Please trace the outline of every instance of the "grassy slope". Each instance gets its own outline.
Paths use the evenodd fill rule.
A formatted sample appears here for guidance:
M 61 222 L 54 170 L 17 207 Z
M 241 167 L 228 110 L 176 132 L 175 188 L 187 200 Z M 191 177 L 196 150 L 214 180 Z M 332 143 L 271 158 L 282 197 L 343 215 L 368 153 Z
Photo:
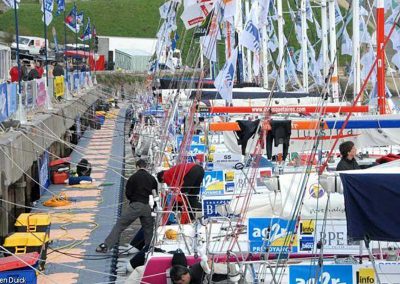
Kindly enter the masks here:
M 93 0 L 91 1 L 77 1 L 78 11 L 84 11 L 85 17 L 90 17 L 92 23 L 96 25 L 97 33 L 101 35 L 126 36 L 133 37 L 155 37 L 159 22 L 158 7 L 165 1 L 161 0 Z M 43 37 L 44 32 L 43 23 L 41 19 L 42 15 L 39 4 L 35 3 L 27 3 L 21 0 L 22 4 L 19 10 L 20 35 L 33 35 Z M 9 11 L 0 17 L 0 30 L 13 33 L 15 32 L 14 19 L 14 15 L 13 11 Z M 51 27 L 55 26 L 58 34 L 58 41 L 63 44 L 64 40 L 63 16 L 54 17 L 49 30 L 51 31 Z M 67 30 L 67 42 L 75 42 L 74 34 L 69 30 Z M 69 3 L 67 6 L 67 14 L 71 9 L 73 4 Z M 48 32 L 50 40 L 52 40 L 52 34 Z
M 158 9 L 165 0 L 93 0 L 91 1 L 77 1 L 78 11 L 83 11 L 85 14 L 85 19 L 90 16 L 92 24 L 96 25 L 98 35 L 105 35 L 154 38 L 158 29 L 160 19 Z M 39 3 L 31 3 L 34 1 L 24 0 L 19 11 L 20 35 L 33 35 L 43 37 L 43 23 L 41 19 L 42 16 Z M 192 31 L 187 31 L 185 36 L 184 28 L 181 20 L 177 18 L 178 28 L 178 32 L 180 36 L 178 47 L 182 49 L 184 58 L 187 58 L 187 65 L 195 65 L 193 61 L 194 57 L 199 54 L 197 45 L 190 44 L 190 40 L 192 36 Z M 64 44 L 64 33 L 63 16 L 55 17 L 48 30 L 49 39 L 53 42 L 53 37 L 51 33 L 51 28 L 55 26 L 58 36 L 58 42 Z M 14 34 L 14 14 L 12 10 L 0 16 L 0 29 Z M 294 27 L 287 13 L 284 14 L 285 20 L 285 35 L 288 37 L 289 45 L 299 49 L 299 43 L 295 40 L 294 30 L 289 38 L 290 30 Z M 308 35 L 312 43 L 317 39 L 314 25 L 309 23 Z M 224 59 L 224 49 L 222 41 L 219 45 L 219 50 L 218 54 L 221 61 L 219 65 L 222 66 Z M 67 42 L 75 42 L 75 36 L 71 31 L 67 29 Z M 317 19 L 321 18 L 320 17 L 319 9 L 313 9 Z M 69 3 L 67 6 L 67 14 L 71 9 L 73 4 Z M 284 10 L 287 11 L 287 4 L 284 0 Z M 293 9 L 296 9 L 294 3 L 291 3 Z M 319 47 L 315 50 L 319 55 Z

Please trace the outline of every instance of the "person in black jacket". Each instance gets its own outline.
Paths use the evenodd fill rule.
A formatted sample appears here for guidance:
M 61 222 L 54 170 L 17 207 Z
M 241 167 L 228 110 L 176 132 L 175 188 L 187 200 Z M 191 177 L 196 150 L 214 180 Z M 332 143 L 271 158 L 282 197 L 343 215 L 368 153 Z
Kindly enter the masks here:
M 144 233 L 145 245 L 149 245 L 153 236 L 153 229 L 154 221 L 151 215 L 152 209 L 149 204 L 149 196 L 152 195 L 152 189 L 157 191 L 158 185 L 157 180 L 149 173 L 145 170 L 147 163 L 143 159 L 137 161 L 136 165 L 138 169 L 127 181 L 125 194 L 130 203 L 117 222 L 114 226 L 112 230 L 103 243 L 96 248 L 96 252 L 101 252 L 105 253 L 117 243 L 121 233 L 139 217 Z
M 357 151 L 357 150 L 353 142 L 349 141 L 347 141 L 342 143 L 339 147 L 339 151 L 340 151 L 342 157 L 336 168 L 336 171 L 343 171 L 360 169 L 360 168 L 355 158 Z
M 64 75 L 64 71 L 63 67 L 60 63 L 56 62 L 54 66 L 53 72 L 53 76 L 55 77 L 62 76 Z

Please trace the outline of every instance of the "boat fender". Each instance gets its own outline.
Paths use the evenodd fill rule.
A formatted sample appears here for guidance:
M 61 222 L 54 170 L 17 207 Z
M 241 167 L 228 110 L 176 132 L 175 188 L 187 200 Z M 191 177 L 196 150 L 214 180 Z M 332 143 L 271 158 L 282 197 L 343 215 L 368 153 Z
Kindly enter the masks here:
M 201 260 L 200 264 L 206 274 L 211 274 L 211 270 L 208 264 L 208 259 L 207 255 L 203 255 L 201 256 Z

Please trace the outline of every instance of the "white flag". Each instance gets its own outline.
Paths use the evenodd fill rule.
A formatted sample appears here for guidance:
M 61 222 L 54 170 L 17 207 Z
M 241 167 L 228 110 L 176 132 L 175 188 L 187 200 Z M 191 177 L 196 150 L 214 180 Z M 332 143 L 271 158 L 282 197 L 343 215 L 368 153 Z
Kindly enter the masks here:
M 43 0 L 42 4 L 41 11 L 44 12 L 44 17 L 42 17 L 42 21 L 45 21 L 46 25 L 49 26 L 53 18 L 52 12 L 54 7 L 54 5 L 53 0 Z M 44 4 L 44 9 L 43 7 Z
M 392 58 L 392 60 L 391 60 L 394 65 L 400 70 L 400 52 L 397 52 Z
M 221 2 L 225 3 L 224 12 L 224 14 L 223 19 L 226 20 L 230 18 L 235 16 L 236 12 L 236 0 L 224 0 Z
M 222 98 L 228 101 L 232 101 L 232 92 L 236 70 L 236 65 L 238 49 L 237 47 L 233 52 L 231 57 L 226 61 L 223 67 L 220 71 L 214 82 L 214 85 L 218 91 Z
M 346 54 L 352 56 L 353 54 L 353 45 L 352 41 L 349 36 L 347 31 L 344 27 L 343 34 L 341 49 L 341 54 L 344 55 Z
M 385 22 L 385 27 L 384 25 L 385 32 L 385 36 L 388 36 L 391 29 L 394 24 L 395 19 L 398 14 L 400 11 L 400 4 L 399 6 L 392 10 L 392 14 L 389 16 Z
M 258 9 L 257 5 L 253 5 L 250 14 L 250 16 L 246 23 L 244 30 L 241 32 L 239 42 L 240 40 L 241 45 L 245 46 L 245 47 L 254 52 L 259 51 L 260 49 L 261 44 L 260 37 L 260 33 L 258 28 L 258 24 L 257 13 Z
M 361 35 L 360 39 L 360 43 L 363 43 L 370 44 L 372 40 L 367 28 L 365 21 L 363 17 L 361 17 L 360 20 L 360 35 Z
M 9 7 L 14 8 L 15 8 L 14 4 L 15 4 L 16 1 L 16 8 L 18 9 L 19 7 L 18 8 L 20 1 L 21 0 L 16 0 L 14 3 L 14 0 L 3 0 L 4 4 Z
M 259 52 L 254 52 L 253 55 L 253 66 L 254 76 L 259 76 L 260 72 L 260 56 Z
M 175 10 L 173 8 L 173 4 L 174 6 L 175 2 L 169 1 L 165 3 L 159 8 L 160 16 L 163 19 L 167 19 L 169 17 L 173 17 L 175 14 Z
M 343 16 L 342 16 L 337 0 L 335 3 L 335 22 L 336 26 L 339 22 L 343 21 Z

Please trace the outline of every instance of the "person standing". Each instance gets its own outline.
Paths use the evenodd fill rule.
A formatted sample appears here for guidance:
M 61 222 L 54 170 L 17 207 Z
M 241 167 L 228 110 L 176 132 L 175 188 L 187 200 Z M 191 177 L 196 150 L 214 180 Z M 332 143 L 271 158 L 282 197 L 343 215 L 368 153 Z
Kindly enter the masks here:
M 355 158 L 357 151 L 356 147 L 352 141 L 347 141 L 343 143 L 339 146 L 339 150 L 342 157 L 336 168 L 336 171 L 343 171 L 360 169 L 360 168 Z
M 9 73 L 11 78 L 11 82 L 18 82 L 20 80 L 21 76 L 21 71 L 20 73 L 17 65 L 16 65 L 11 68 Z
M 42 78 L 44 73 L 44 70 L 40 61 L 37 61 L 36 64 L 35 69 L 37 70 L 39 78 Z
M 147 162 L 141 159 L 136 162 L 136 166 L 138 169 L 127 181 L 125 194 L 130 203 L 127 208 L 120 217 L 110 233 L 102 244 L 101 244 L 96 248 L 96 252 L 106 253 L 110 249 L 117 243 L 121 233 L 139 217 L 144 233 L 145 245 L 149 245 L 153 236 L 153 229 L 154 221 L 152 215 L 151 216 L 152 209 L 149 204 L 149 196 L 152 195 L 152 190 L 157 190 L 158 187 L 157 180 L 146 170 Z

